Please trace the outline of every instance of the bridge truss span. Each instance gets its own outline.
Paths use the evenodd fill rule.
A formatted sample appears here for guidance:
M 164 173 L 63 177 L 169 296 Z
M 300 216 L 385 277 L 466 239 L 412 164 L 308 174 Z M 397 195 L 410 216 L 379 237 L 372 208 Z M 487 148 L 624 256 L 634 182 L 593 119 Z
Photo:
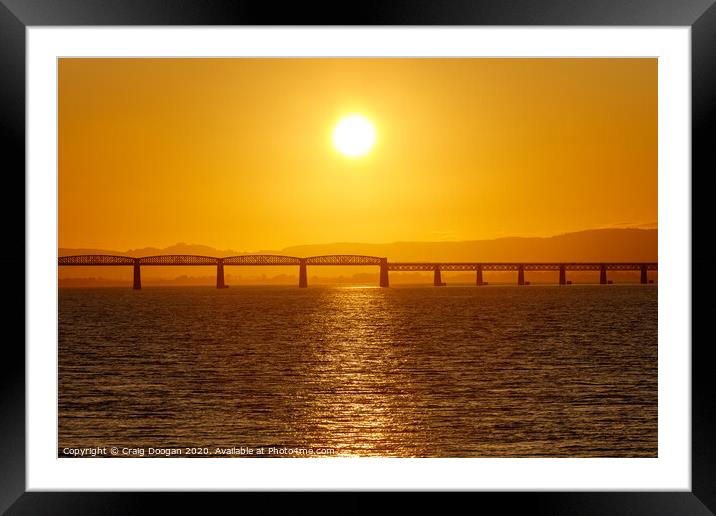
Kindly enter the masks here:
M 182 266 L 198 266 L 203 265 L 210 266 L 219 264 L 219 258 L 196 255 L 160 255 L 158 256 L 143 257 L 139 259 L 140 265 Z
M 642 267 L 646 267 L 647 270 L 653 271 L 658 270 L 658 263 L 648 263 L 610 263 L 606 264 L 607 270 L 611 270 L 618 271 L 622 270 L 629 271 L 641 270 Z
M 293 256 L 275 255 L 239 255 L 223 258 L 222 260 L 224 265 L 257 265 L 261 266 L 280 265 L 300 265 L 301 259 Z
M 73 256 L 64 256 L 58 258 L 58 265 L 65 266 L 100 266 L 135 265 L 136 259 L 131 257 L 115 255 L 75 255 Z
M 380 265 L 386 261 L 387 259 L 373 256 L 355 255 L 325 255 L 321 256 L 316 256 L 305 258 L 307 265 L 342 265 L 346 266 L 357 265 Z

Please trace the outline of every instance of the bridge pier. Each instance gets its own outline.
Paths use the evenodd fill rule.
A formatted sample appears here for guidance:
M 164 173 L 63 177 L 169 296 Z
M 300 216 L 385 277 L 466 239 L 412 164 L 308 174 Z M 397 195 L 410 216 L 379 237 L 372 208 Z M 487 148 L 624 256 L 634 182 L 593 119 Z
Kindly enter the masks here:
M 387 258 L 380 258 L 380 272 L 379 287 L 389 287 L 389 280 L 388 267 Z
M 133 267 L 133 289 L 137 290 L 141 288 L 141 282 L 140 263 L 139 259 L 135 259 Z
M 601 263 L 600 268 L 600 284 L 604 285 L 607 284 L 607 272 L 606 265 Z
M 446 284 L 442 282 L 441 277 L 441 270 L 439 265 L 434 266 L 434 286 L 443 286 Z
M 642 284 L 646 284 L 648 283 L 648 279 L 647 266 L 645 265 L 641 265 L 640 270 L 641 274 L 640 275 L 640 283 Z
M 299 265 L 299 288 L 307 288 L 307 268 L 305 259 L 301 259 Z
M 219 259 L 217 263 L 216 289 L 220 289 L 227 288 L 225 284 L 224 277 L 224 267 L 223 260 Z
M 564 264 L 561 264 L 559 270 L 559 284 L 562 285 L 566 285 L 566 268 Z
M 524 265 L 520 264 L 518 266 L 518 282 L 517 282 L 519 286 L 523 286 L 525 284 L 524 273 Z
M 483 276 L 482 265 L 478 265 L 476 269 L 476 286 L 480 286 L 484 285 L 483 278 Z

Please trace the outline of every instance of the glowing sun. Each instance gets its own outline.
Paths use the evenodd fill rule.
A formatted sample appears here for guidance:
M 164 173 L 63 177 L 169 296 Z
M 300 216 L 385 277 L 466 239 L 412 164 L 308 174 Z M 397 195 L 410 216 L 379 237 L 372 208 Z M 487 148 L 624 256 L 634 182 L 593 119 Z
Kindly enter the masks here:
M 336 149 L 347 157 L 358 157 L 364 155 L 370 151 L 375 142 L 375 129 L 371 122 L 365 117 L 358 115 L 351 115 L 341 119 L 336 126 L 333 132 L 333 142 Z

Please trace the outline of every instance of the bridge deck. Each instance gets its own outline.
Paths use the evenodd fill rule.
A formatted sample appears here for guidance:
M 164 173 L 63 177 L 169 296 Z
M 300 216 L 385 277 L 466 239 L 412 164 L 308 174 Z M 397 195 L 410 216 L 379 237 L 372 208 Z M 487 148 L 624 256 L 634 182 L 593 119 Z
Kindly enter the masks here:
M 649 270 L 658 270 L 658 262 L 388 262 L 386 258 L 358 255 L 336 255 L 316 256 L 303 258 L 279 255 L 242 255 L 223 258 L 193 255 L 166 255 L 143 257 L 132 257 L 113 255 L 78 255 L 58 257 L 58 266 L 126 266 L 130 265 L 151 266 L 215 266 L 220 264 L 239 266 L 318 265 L 332 265 L 349 266 L 386 264 L 389 271 L 433 271 L 437 268 L 443 271 L 559 271 L 563 266 L 566 271 L 598 271 L 603 268 L 610 271 L 639 271 L 644 266 Z
M 609 271 L 640 271 L 642 266 L 646 266 L 648 270 L 657 270 L 657 263 L 625 262 L 568 262 L 562 263 L 548 262 L 426 262 L 422 263 L 412 262 L 388 262 L 389 271 L 434 271 L 436 267 L 443 271 L 517 271 L 521 269 L 525 271 L 559 271 L 563 266 L 566 271 L 600 271 L 603 265 Z

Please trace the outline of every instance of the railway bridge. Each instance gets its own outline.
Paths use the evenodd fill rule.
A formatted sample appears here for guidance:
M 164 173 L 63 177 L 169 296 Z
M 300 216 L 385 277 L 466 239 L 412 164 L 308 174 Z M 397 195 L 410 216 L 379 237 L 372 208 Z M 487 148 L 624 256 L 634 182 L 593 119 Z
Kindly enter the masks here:
M 648 271 L 658 270 L 658 262 L 459 262 L 388 262 L 388 258 L 359 255 L 329 255 L 306 257 L 302 258 L 282 255 L 242 255 L 219 258 L 215 257 L 192 255 L 164 255 L 143 257 L 139 258 L 115 255 L 77 255 L 58 257 L 58 266 L 133 266 L 133 289 L 141 289 L 141 266 L 216 266 L 216 288 L 226 288 L 224 277 L 224 266 L 299 266 L 299 288 L 308 287 L 307 266 L 377 266 L 380 270 L 379 283 L 381 287 L 389 287 L 389 271 L 433 271 L 433 285 L 444 286 L 441 275 L 441 271 L 475 271 L 476 286 L 486 285 L 483 279 L 483 271 L 516 271 L 518 285 L 525 285 L 525 271 L 553 271 L 557 273 L 560 286 L 568 284 L 566 277 L 568 271 L 600 271 L 600 284 L 608 284 L 607 271 L 640 271 L 640 282 L 644 284 L 648 283 Z

